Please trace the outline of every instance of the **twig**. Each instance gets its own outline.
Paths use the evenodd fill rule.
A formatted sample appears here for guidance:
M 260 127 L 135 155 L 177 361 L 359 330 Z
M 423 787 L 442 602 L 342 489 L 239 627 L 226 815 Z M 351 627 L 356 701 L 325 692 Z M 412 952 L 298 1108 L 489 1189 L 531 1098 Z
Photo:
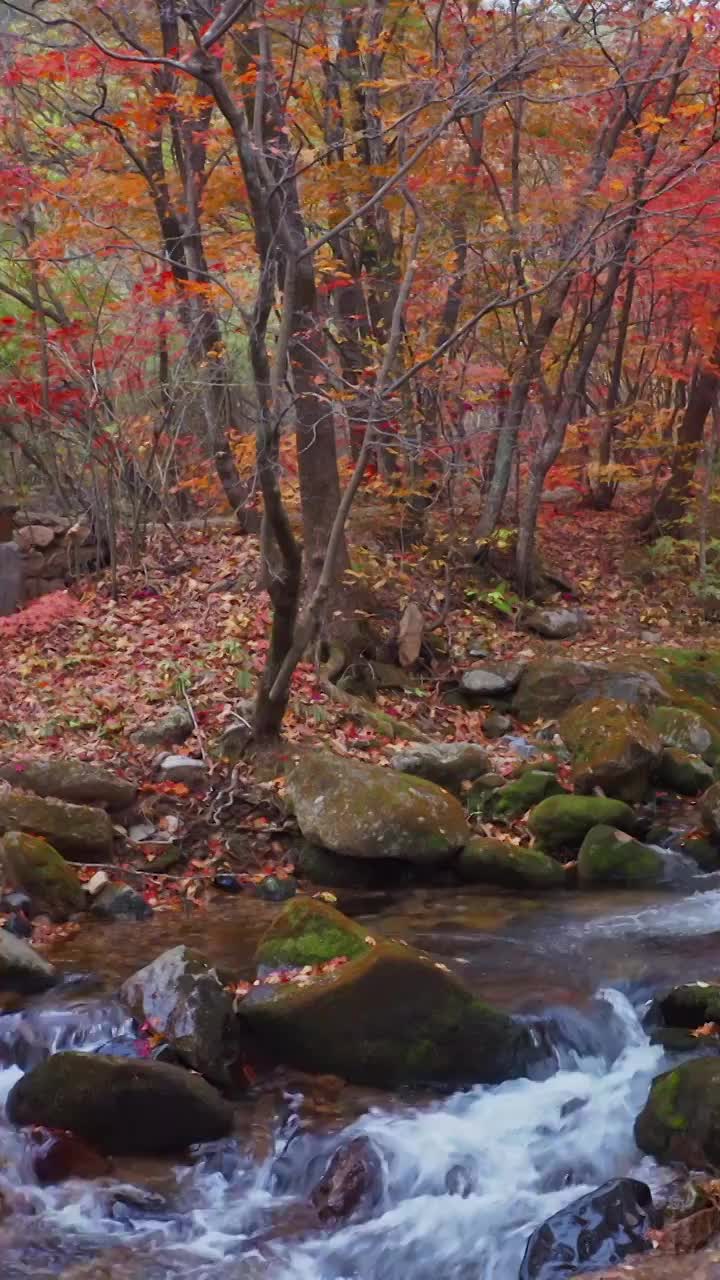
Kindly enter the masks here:
M 77 867 L 111 871 L 116 874 L 120 872 L 124 875 L 135 875 L 157 879 L 177 880 L 181 877 L 167 873 L 154 873 L 150 870 L 146 871 L 138 868 L 120 867 L 116 864 L 91 862 L 73 861 L 65 859 L 67 865 Z
M 209 774 L 212 776 L 214 765 L 209 759 L 205 743 L 205 737 L 200 727 L 190 698 L 184 680 L 182 683 L 182 693 L 192 720 L 199 745 L 203 762 L 207 766 Z

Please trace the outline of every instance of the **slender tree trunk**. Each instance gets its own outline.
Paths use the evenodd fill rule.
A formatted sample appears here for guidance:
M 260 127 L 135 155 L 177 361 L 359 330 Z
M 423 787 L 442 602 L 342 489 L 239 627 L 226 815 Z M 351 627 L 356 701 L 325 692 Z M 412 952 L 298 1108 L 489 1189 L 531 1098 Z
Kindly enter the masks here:
M 686 519 L 689 504 L 693 494 L 694 478 L 703 441 L 705 425 L 718 393 L 719 377 L 713 368 L 697 368 L 692 378 L 672 460 L 672 470 L 670 478 L 659 496 L 651 513 L 651 522 L 657 531 L 670 532 L 675 538 L 687 535 Z M 713 365 L 720 360 L 720 347 L 713 354 Z

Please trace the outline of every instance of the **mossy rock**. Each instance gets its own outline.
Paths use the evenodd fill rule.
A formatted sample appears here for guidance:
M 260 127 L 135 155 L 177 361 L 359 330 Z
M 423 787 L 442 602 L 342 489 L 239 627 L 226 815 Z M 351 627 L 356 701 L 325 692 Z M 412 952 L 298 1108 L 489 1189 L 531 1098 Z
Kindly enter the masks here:
M 697 982 L 676 987 L 658 1000 L 657 1007 L 667 1027 L 690 1029 L 695 1029 L 709 1022 L 720 1022 L 720 983 Z
M 629 658 L 606 664 L 584 662 L 567 658 L 540 659 L 528 664 L 513 698 L 513 709 L 525 724 L 538 719 L 555 719 L 561 717 L 572 707 L 588 700 L 609 699 L 644 711 L 665 699 L 662 683 L 645 661 Z
M 688 694 L 720 710 L 720 653 L 701 650 L 669 647 L 659 647 L 654 652 L 654 656 L 659 660 L 658 667 L 676 691 Z
M 720 1166 L 720 1056 L 699 1058 L 683 1064 L 655 1079 L 645 1106 L 635 1123 L 635 1138 L 639 1148 L 664 1163 L 679 1161 L 693 1168 Z
M 605 797 L 572 795 L 567 794 L 562 796 L 553 796 L 541 802 L 532 812 L 528 821 L 528 827 L 538 843 L 544 850 L 552 852 L 579 849 L 588 831 L 600 824 L 606 824 L 631 832 L 635 829 L 636 820 L 632 809 L 622 801 Z
M 12 789 L 0 793 L 0 835 L 13 830 L 42 837 L 61 852 L 87 859 L 105 859 L 112 853 L 113 839 L 112 819 L 103 810 L 84 805 L 71 804 L 58 800 L 40 797 L 21 790 Z
M 700 814 L 704 827 L 710 835 L 716 838 L 720 838 L 720 782 L 714 782 L 703 795 L 700 801 Z
M 476 1083 L 496 1083 L 525 1073 L 535 1054 L 527 1028 L 483 1001 L 444 966 L 408 946 L 376 939 L 347 963 L 305 984 L 256 985 L 239 1006 L 239 1024 L 276 1060 L 306 1071 L 335 1074 L 353 1083 L 388 1088 L 433 1084 L 457 1086 Z M 346 921 L 346 938 L 354 937 L 355 926 Z
M 470 841 L 460 855 L 457 864 L 457 871 L 461 879 L 468 883 L 482 883 L 531 892 L 564 887 L 565 879 L 563 868 L 557 861 L 536 850 L 518 847 L 510 843 L 490 838 L 476 837 Z
M 664 874 L 664 863 L 660 854 L 649 846 L 642 844 L 623 831 L 604 825 L 597 825 L 586 835 L 578 855 L 578 880 L 581 885 L 598 884 L 629 886 L 639 886 L 656 883 L 662 879 Z
M 554 773 L 537 769 L 530 769 L 503 787 L 489 794 L 484 809 L 485 814 L 491 819 L 511 821 L 521 816 L 549 796 L 566 794 L 564 789 L 557 780 Z
M 107 1155 L 161 1155 L 181 1152 L 196 1143 L 218 1140 L 230 1134 L 233 1126 L 233 1109 L 212 1086 L 195 1074 L 175 1066 L 152 1061 L 63 1051 L 53 1055 L 22 1077 L 12 1089 L 7 1100 L 7 1116 L 16 1126 L 40 1126 L 51 1130 L 69 1131 Z
M 415 877 L 414 868 L 409 864 L 387 859 L 362 859 L 343 856 L 303 841 L 296 854 L 296 873 L 314 884 L 330 888 L 376 890 L 403 884 L 412 884 Z
M 560 734 L 571 753 L 576 787 L 581 791 L 589 791 L 598 786 L 608 795 L 631 803 L 642 800 L 647 792 L 651 776 L 661 756 L 662 744 L 655 730 L 631 707 L 608 698 L 580 704 L 565 715 L 560 722 Z
M 110 809 L 124 809 L 130 807 L 135 801 L 137 789 L 132 783 L 105 769 L 86 762 L 70 760 L 24 760 L 20 759 L 0 763 L 0 777 L 19 789 L 32 792 L 44 798 L 51 797 L 79 805 L 105 805 Z
M 339 757 L 322 751 L 304 754 L 289 776 L 287 793 L 303 836 L 309 842 L 355 858 L 389 858 L 427 866 L 446 863 L 464 846 L 470 834 L 462 807 L 457 799 L 435 784 L 412 775 Z
M 720 751 L 720 736 L 703 716 L 681 707 L 661 706 L 653 709 L 648 716 L 649 722 L 658 734 L 664 745 L 682 750 L 693 756 L 699 756 L 707 762 L 712 763 L 717 757 Z
M 368 952 L 367 931 L 323 900 L 303 896 L 299 896 L 288 903 L 259 942 L 255 957 L 258 965 L 274 969 L 290 968 L 319 965 L 340 957 L 351 959 Z
M 709 873 L 720 869 L 720 848 L 710 841 L 699 838 L 688 838 L 678 846 L 681 853 L 695 862 L 701 871 Z
M 661 786 L 685 796 L 695 796 L 706 790 L 713 782 L 713 769 L 698 756 L 694 756 L 678 748 L 665 746 L 662 751 L 655 779 Z
M 84 909 L 86 904 L 84 890 L 75 872 L 52 846 L 44 840 L 17 832 L 9 832 L 0 841 L 0 865 L 5 880 L 30 898 L 34 914 L 47 914 L 55 921 L 64 921 L 71 915 Z

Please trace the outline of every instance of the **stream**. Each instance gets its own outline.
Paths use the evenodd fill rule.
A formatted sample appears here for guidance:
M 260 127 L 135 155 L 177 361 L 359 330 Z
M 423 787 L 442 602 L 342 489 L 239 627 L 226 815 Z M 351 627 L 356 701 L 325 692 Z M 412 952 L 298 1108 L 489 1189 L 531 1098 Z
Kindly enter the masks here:
M 358 1089 L 328 1091 L 288 1074 L 239 1103 L 236 1137 L 190 1153 L 185 1161 L 115 1160 L 110 1176 L 40 1188 L 33 1176 L 27 1140 L 0 1117 L 0 1195 L 9 1211 L 0 1221 L 2 1280 L 261 1280 L 515 1280 L 529 1234 L 542 1220 L 611 1177 L 632 1174 L 659 1190 L 668 1175 L 636 1150 L 631 1131 L 653 1077 L 671 1061 L 643 1030 L 642 1019 L 653 993 L 685 980 L 714 977 L 720 969 L 720 875 L 698 876 L 679 858 L 666 885 L 651 892 L 565 893 L 538 901 L 514 895 L 432 890 L 358 902 L 358 912 L 373 928 L 421 945 L 464 973 L 488 998 L 533 1021 L 547 1049 L 547 1064 L 538 1077 L 446 1096 L 394 1096 Z M 126 1016 L 110 994 L 117 980 L 190 933 L 214 960 L 242 968 L 264 923 L 258 904 L 237 900 L 191 925 L 181 918 L 86 931 L 52 957 L 68 969 L 100 971 L 100 957 L 112 950 L 108 992 L 72 984 L 0 1017 L 0 1105 L 23 1071 L 59 1048 L 95 1050 L 130 1032 Z M 374 1202 L 365 1216 L 337 1227 L 318 1224 L 307 1200 L 337 1145 L 358 1135 L 372 1140 L 382 1172 Z M 467 1195 L 450 1193 L 447 1175 L 459 1167 Z

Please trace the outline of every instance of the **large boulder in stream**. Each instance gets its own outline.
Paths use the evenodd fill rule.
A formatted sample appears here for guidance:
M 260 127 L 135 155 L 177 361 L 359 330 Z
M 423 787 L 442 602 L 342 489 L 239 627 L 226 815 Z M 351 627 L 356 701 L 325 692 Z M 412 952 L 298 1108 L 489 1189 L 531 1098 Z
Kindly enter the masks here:
M 605 797 L 564 794 L 547 798 L 533 810 L 528 821 L 528 827 L 539 845 L 546 851 L 576 850 L 581 845 L 589 830 L 600 824 L 606 824 L 628 831 L 634 830 L 636 819 L 630 806 L 621 801 Z
M 181 1060 L 216 1084 L 229 1085 L 233 1078 L 232 1069 L 238 1058 L 239 1046 L 231 995 L 223 986 L 217 975 L 200 954 L 185 946 L 181 945 L 164 952 L 153 961 L 126 980 L 120 991 L 121 998 L 139 1022 L 147 1023 L 170 1043 Z
M 55 921 L 64 921 L 71 915 L 84 909 L 86 903 L 84 890 L 75 872 L 55 849 L 45 840 L 11 830 L 0 841 L 0 876 L 14 888 L 26 894 L 30 901 L 32 914 L 47 914 Z
M 606 825 L 598 825 L 590 830 L 584 840 L 578 855 L 578 880 L 581 885 L 616 885 L 626 887 L 639 887 L 657 883 L 664 877 L 664 864 L 662 856 L 657 850 L 634 839 L 625 832 Z
M 71 804 L 58 800 L 40 797 L 20 789 L 0 790 L 0 835 L 10 831 L 18 831 L 42 837 L 61 852 L 90 860 L 104 860 L 112 853 L 113 827 L 111 819 L 105 811 L 85 805 Z
M 505 841 L 491 838 L 475 837 L 468 844 L 460 855 L 456 869 L 461 879 L 468 883 L 480 883 L 533 892 L 564 887 L 565 873 L 559 862 L 535 849 L 522 848 Z
M 635 1139 L 641 1150 L 656 1157 L 661 1163 L 679 1161 L 694 1169 L 720 1166 L 720 1056 L 711 1056 L 689 1061 L 657 1077 L 653 1082 L 648 1099 L 635 1124 Z
M 86 805 L 104 805 L 111 809 L 121 810 L 130 807 L 136 798 L 137 790 L 134 784 L 103 768 L 85 762 L 72 760 L 13 760 L 0 763 L 0 777 L 15 787 L 32 792 L 44 798 L 53 797 L 73 804 Z
M 46 990 L 54 985 L 58 980 L 54 967 L 25 941 L 2 929 L 0 933 L 0 993 L 34 993 Z
M 393 1088 L 405 1085 L 492 1083 L 522 1074 L 533 1051 L 528 1029 L 482 1001 L 473 990 L 446 968 L 412 947 L 375 937 L 322 902 L 299 898 L 287 905 L 257 949 L 261 965 L 284 966 L 292 962 L 307 969 L 292 982 L 256 984 L 238 1007 L 238 1019 L 258 1045 L 278 1060 L 306 1071 L 338 1075 L 353 1083 Z
M 448 791 L 422 778 L 336 756 L 323 750 L 303 756 L 291 773 L 288 782 L 288 795 L 303 836 L 309 842 L 355 858 L 391 858 L 427 866 L 447 862 L 466 842 L 470 834 L 462 807 Z
M 604 698 L 581 704 L 567 713 L 560 722 L 560 734 L 571 753 L 575 783 L 578 790 L 588 792 L 598 787 L 610 796 L 632 803 L 642 800 L 647 792 L 650 780 L 661 756 L 662 744 L 658 735 L 636 710 L 612 699 Z
M 622 1178 L 613 1180 L 566 1206 L 535 1230 L 529 1240 L 520 1270 L 519 1280 L 568 1280 L 577 1276 L 580 1266 L 596 1268 L 616 1264 L 631 1255 L 648 1251 L 653 1247 L 646 1232 L 654 1225 L 652 1196 L 648 1185 L 634 1179 Z
M 699 981 L 673 988 L 656 1002 L 656 1006 L 666 1027 L 676 1028 L 695 1029 L 711 1022 L 720 1022 L 720 984 Z
M 391 760 L 391 767 L 400 772 L 420 777 L 454 793 L 460 792 L 463 783 L 473 781 L 488 771 L 490 764 L 487 752 L 483 747 L 471 742 L 436 743 L 418 744 L 397 753 Z
M 232 1132 L 233 1108 L 201 1077 L 182 1068 L 153 1061 L 63 1051 L 53 1055 L 22 1077 L 12 1089 L 7 1100 L 7 1116 L 15 1126 L 40 1126 L 44 1128 L 72 1132 L 100 1152 L 110 1155 L 161 1155 L 179 1152 L 196 1143 L 218 1140 Z

